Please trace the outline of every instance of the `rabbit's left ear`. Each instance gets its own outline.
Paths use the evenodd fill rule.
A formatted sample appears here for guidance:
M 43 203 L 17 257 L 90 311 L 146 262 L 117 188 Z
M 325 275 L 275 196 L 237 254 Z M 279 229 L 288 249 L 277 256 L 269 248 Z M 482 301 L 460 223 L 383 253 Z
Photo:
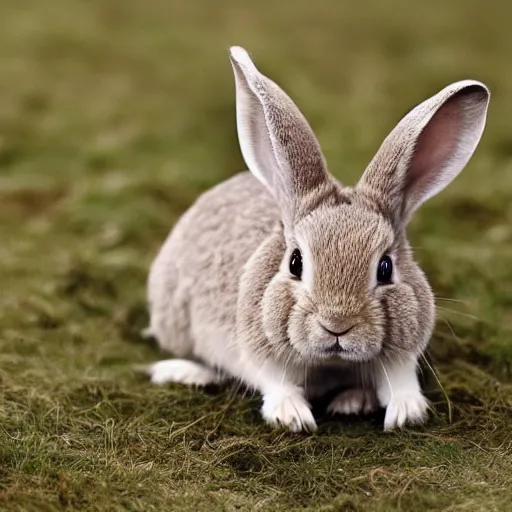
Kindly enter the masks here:
M 357 186 L 358 190 L 370 196 L 391 218 L 395 224 L 403 225 L 421 204 L 444 189 L 462 170 L 470 159 L 478 144 L 483 133 L 490 96 L 488 88 L 478 81 L 465 80 L 452 84 L 418 106 L 405 116 L 385 140 L 366 170 Z
M 248 168 L 258 180 L 263 183 L 276 199 L 280 207 L 285 221 L 291 222 L 306 214 L 311 207 L 318 204 L 328 191 L 333 189 L 333 183 L 327 172 L 325 162 L 319 145 L 307 121 L 294 103 L 283 90 L 272 81 L 258 71 L 247 52 L 242 47 L 231 47 L 230 57 L 234 72 L 236 84 L 236 101 L 238 134 L 241 150 Z

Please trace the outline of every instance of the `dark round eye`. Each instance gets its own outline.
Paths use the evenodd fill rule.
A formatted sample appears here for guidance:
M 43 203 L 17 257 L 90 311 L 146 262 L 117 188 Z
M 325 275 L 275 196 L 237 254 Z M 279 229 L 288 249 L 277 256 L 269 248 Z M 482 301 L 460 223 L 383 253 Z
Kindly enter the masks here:
M 292 254 L 290 259 L 290 263 L 289 266 L 291 274 L 295 276 L 300 279 L 302 274 L 302 258 L 301 253 L 299 249 L 295 249 Z
M 393 266 L 391 258 L 387 255 L 383 255 L 378 263 L 377 274 L 377 278 L 378 284 L 382 285 L 391 283 L 392 276 L 393 272 Z

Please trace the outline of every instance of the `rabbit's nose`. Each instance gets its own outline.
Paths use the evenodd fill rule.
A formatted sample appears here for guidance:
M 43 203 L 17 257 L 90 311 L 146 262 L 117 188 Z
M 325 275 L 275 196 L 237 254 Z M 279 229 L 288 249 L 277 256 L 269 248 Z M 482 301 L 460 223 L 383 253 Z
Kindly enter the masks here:
M 347 334 L 357 325 L 357 321 L 354 319 L 344 319 L 343 321 L 333 322 L 328 322 L 322 319 L 319 323 L 323 330 L 337 338 Z
M 326 327 L 322 324 L 319 325 L 328 333 L 336 337 L 340 337 L 348 333 L 353 327 L 354 326 L 352 326 L 345 330 L 340 332 L 335 332 Z

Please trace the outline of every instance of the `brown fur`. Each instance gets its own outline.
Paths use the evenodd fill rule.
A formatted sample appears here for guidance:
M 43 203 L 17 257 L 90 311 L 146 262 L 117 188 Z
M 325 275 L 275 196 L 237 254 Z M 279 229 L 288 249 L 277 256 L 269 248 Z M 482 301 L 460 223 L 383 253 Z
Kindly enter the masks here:
M 416 360 L 428 344 L 434 325 L 434 298 L 425 276 L 414 260 L 404 229 L 413 211 L 427 198 L 442 189 L 463 168 L 482 136 L 489 91 L 479 82 L 457 82 L 417 107 L 389 135 L 355 188 L 346 188 L 329 175 L 319 145 L 304 117 L 286 94 L 277 85 L 261 74 L 243 50 L 233 49 L 231 57 L 237 85 L 238 127 L 242 151 L 253 174 L 243 172 L 203 194 L 178 222 L 153 265 L 149 280 L 151 329 L 162 347 L 177 356 L 198 360 L 210 367 L 217 368 L 264 393 L 280 380 L 272 381 L 274 375 L 312 396 L 354 375 L 355 386 L 383 387 L 382 368 L 402 360 Z M 391 285 L 378 286 L 375 278 L 378 261 L 385 254 L 392 256 L 395 272 Z M 303 280 L 294 279 L 288 269 L 291 253 L 299 247 L 303 254 Z M 326 349 L 338 341 L 345 351 L 334 359 Z M 337 332 L 351 330 L 338 340 L 321 327 Z M 380 392 L 380 404 L 386 406 L 391 399 Z

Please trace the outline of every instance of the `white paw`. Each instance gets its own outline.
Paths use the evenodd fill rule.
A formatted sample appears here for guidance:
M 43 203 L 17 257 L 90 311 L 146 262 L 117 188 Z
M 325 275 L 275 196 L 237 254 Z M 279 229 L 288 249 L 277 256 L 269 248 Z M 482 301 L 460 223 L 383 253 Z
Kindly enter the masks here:
M 375 411 L 378 407 L 376 394 L 374 390 L 358 388 L 343 391 L 332 400 L 327 409 L 330 414 L 343 414 L 347 415 L 354 414 L 368 414 Z
M 171 359 L 157 362 L 146 368 L 146 372 L 150 377 L 152 384 L 162 385 L 170 382 L 181 383 L 189 385 L 201 386 L 205 386 L 209 384 L 218 382 L 220 380 L 218 374 L 213 370 L 201 364 L 195 362 L 182 359 Z
M 317 427 L 315 420 L 311 411 L 311 407 L 309 403 L 299 391 L 279 390 L 279 391 L 268 393 L 263 396 L 262 414 L 265 420 L 270 424 L 274 426 L 283 426 L 288 427 L 292 432 L 307 431 L 315 431 Z
M 386 409 L 384 424 L 384 430 L 391 430 L 396 428 L 400 428 L 407 424 L 414 424 L 421 423 L 426 419 L 428 407 L 428 400 L 419 392 L 412 392 L 408 393 L 404 392 L 396 395 L 392 397 Z

